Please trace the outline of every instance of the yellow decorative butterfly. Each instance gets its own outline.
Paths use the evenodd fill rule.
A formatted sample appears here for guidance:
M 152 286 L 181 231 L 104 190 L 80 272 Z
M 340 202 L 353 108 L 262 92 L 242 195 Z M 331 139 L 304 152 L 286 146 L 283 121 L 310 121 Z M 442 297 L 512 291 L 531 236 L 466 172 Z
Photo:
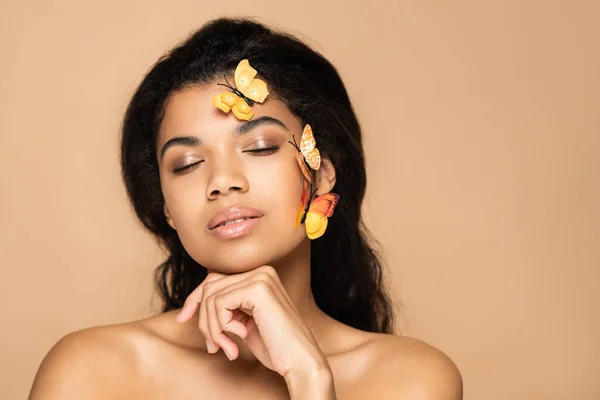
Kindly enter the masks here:
M 307 235 L 311 240 L 317 239 L 325 233 L 328 223 L 328 217 L 332 216 L 336 205 L 339 199 L 339 195 L 334 193 L 327 193 L 317 197 L 313 200 L 314 195 L 316 191 L 311 193 L 309 190 L 307 181 L 303 179 L 303 186 L 301 198 L 301 204 L 298 210 L 296 221 L 296 228 L 304 222 Z
M 312 178 L 306 164 L 307 163 L 312 169 L 317 170 L 320 168 L 321 158 L 320 153 L 316 145 L 316 141 L 314 137 L 312 129 L 310 125 L 306 124 L 303 132 L 299 147 L 295 142 L 295 138 L 293 135 L 294 143 L 290 142 L 297 150 L 296 158 L 298 163 L 305 178 L 312 183 Z
M 212 105 L 227 113 L 231 110 L 238 119 L 248 121 L 255 115 L 251 107 L 256 102 L 262 103 L 269 94 L 265 81 L 258 79 L 254 79 L 258 72 L 251 67 L 247 59 L 243 59 L 238 65 L 234 74 L 235 87 L 232 86 L 225 77 L 227 84 L 217 83 L 219 85 L 228 87 L 233 92 L 227 92 L 221 93 L 212 99 Z

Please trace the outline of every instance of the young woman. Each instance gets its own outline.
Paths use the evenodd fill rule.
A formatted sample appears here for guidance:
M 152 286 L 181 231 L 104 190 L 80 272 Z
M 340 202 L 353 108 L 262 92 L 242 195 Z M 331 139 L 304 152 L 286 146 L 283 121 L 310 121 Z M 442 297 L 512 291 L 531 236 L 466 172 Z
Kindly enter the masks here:
M 459 372 L 447 355 L 421 341 L 394 334 L 393 306 L 383 286 L 382 265 L 360 220 L 366 181 L 361 131 L 345 88 L 336 70 L 325 58 L 295 38 L 245 19 L 218 19 L 207 24 L 157 62 L 139 86 L 127 109 L 122 130 L 122 174 L 137 217 L 165 248 L 168 256 L 157 272 L 157 284 L 165 304 L 161 314 L 135 322 L 92 328 L 72 333 L 60 340 L 43 360 L 33 385 L 30 399 L 246 399 L 462 399 L 462 384 Z

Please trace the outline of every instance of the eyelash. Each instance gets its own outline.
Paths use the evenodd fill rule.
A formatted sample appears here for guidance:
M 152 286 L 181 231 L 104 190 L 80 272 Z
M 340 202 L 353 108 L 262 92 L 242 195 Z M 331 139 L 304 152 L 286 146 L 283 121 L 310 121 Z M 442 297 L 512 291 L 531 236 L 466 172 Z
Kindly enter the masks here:
M 177 168 L 173 169 L 173 173 L 176 174 L 178 174 L 190 168 L 203 162 L 205 161 L 203 160 L 202 160 L 186 165 L 185 165 L 182 167 Z
M 267 153 L 272 154 L 279 150 L 281 146 L 272 146 L 272 147 L 257 149 L 247 150 L 244 152 L 258 154 Z M 186 170 L 203 162 L 205 160 L 201 160 L 187 165 L 185 166 L 173 169 L 173 173 L 177 174 L 182 172 Z
M 271 154 L 279 150 L 280 148 L 281 147 L 277 145 L 275 146 L 271 146 L 273 147 L 254 149 L 250 150 L 246 150 L 245 152 L 252 153 L 259 153 L 257 154 L 263 153 L 267 153 Z

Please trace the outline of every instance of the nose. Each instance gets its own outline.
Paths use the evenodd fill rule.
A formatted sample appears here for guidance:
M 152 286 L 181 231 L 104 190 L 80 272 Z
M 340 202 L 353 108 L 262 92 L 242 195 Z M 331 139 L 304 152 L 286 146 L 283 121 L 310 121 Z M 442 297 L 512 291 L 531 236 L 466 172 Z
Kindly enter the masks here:
M 206 195 L 209 200 L 216 200 L 219 196 L 232 194 L 232 192 L 243 193 L 247 192 L 249 186 L 243 167 L 239 161 L 229 158 L 230 159 L 214 160 L 209 180 L 207 184 Z

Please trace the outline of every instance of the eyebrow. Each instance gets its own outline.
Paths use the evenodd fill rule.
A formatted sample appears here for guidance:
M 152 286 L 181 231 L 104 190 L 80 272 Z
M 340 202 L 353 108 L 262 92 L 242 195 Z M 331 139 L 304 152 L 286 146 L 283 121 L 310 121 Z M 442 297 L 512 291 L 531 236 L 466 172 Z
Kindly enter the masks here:
M 268 116 L 261 116 L 259 118 L 247 121 L 245 121 L 236 127 L 234 131 L 235 134 L 240 135 L 245 134 L 249 132 L 255 128 L 261 125 L 269 124 L 276 125 L 282 128 L 287 131 L 289 131 L 288 127 L 284 123 L 278 119 Z
M 241 135 L 246 134 L 259 126 L 269 124 L 278 126 L 289 132 L 289 128 L 280 120 L 269 116 L 263 116 L 249 121 L 244 121 L 234 129 L 234 135 Z M 201 142 L 196 136 L 177 136 L 167 141 L 163 146 L 161 150 L 160 157 L 161 161 L 168 148 L 178 145 L 185 146 L 198 146 Z

